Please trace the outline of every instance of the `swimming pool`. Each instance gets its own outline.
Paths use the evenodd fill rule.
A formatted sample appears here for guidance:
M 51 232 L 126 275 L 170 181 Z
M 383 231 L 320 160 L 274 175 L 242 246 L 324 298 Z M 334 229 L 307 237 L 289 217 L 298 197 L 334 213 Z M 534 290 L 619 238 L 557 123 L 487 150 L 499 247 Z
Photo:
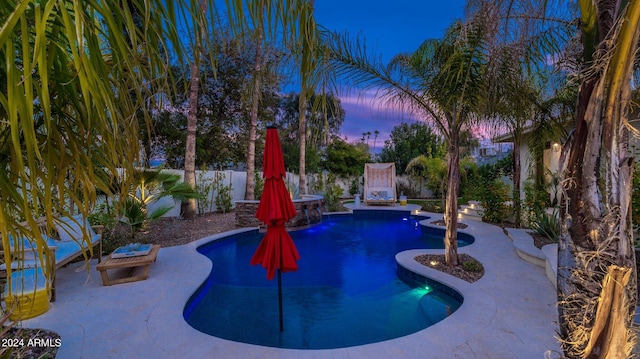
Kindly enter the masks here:
M 289 232 L 300 252 L 299 271 L 283 273 L 284 333 L 278 331 L 277 280 L 268 281 L 263 267 L 249 265 L 249 261 L 264 234 L 252 231 L 234 235 L 201 246 L 198 251 L 212 260 L 213 266 L 210 276 L 187 302 L 183 313 L 186 321 L 195 329 L 214 336 L 235 341 L 280 348 L 321 349 L 346 347 L 365 344 L 401 337 L 421 330 L 443 319 L 455 311 L 462 304 L 462 297 L 455 291 L 436 282 L 430 285 L 399 279 L 394 255 L 404 250 L 422 248 L 442 248 L 443 230 L 421 226 L 418 222 L 426 217 L 415 217 L 406 212 L 378 211 L 355 211 L 353 215 L 327 215 L 321 225 L 304 230 Z M 473 237 L 460 232 L 459 247 L 473 242 Z

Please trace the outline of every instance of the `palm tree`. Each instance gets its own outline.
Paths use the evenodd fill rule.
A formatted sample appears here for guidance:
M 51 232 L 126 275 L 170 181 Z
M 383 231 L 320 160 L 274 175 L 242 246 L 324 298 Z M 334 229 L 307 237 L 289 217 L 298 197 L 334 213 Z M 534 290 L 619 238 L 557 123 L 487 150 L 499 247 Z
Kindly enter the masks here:
M 581 22 L 582 54 L 580 60 L 582 68 L 575 121 L 575 127 L 565 176 L 566 190 L 564 213 L 561 217 L 561 234 L 558 257 L 558 291 L 560 322 L 560 335 L 565 355 L 570 358 L 598 357 L 603 358 L 630 357 L 633 342 L 632 327 L 636 301 L 636 275 L 633 232 L 630 213 L 631 207 L 633 160 L 628 151 L 628 127 L 631 87 L 640 34 L 640 0 L 622 2 L 602 1 L 578 2 Z
M 332 34 L 327 41 L 333 53 L 336 69 L 360 86 L 385 90 L 380 92 L 385 99 L 405 104 L 416 112 L 433 121 L 444 136 L 448 145 L 448 173 L 445 218 L 447 224 L 445 238 L 445 255 L 447 264 L 453 266 L 458 265 L 457 250 L 457 203 L 460 174 L 459 169 L 459 138 L 461 131 L 467 128 L 475 119 L 474 112 L 484 92 L 485 44 L 485 30 L 482 16 L 473 16 L 468 23 L 458 22 L 451 26 L 442 40 L 427 40 L 414 53 L 398 55 L 386 66 L 368 57 L 363 48 L 342 36 Z
M 135 111 L 158 99 L 153 94 L 170 89 L 165 74 L 169 66 L 165 55 L 170 47 L 181 54 L 174 9 L 160 0 L 131 0 L 128 7 L 109 6 L 96 2 L 7 0 L 0 3 L 0 55 L 4 60 L 0 65 L 0 154 L 3 158 L 0 179 L 0 235 L 4 248 L 9 248 L 9 235 L 26 235 L 37 240 L 40 251 L 48 251 L 36 224 L 36 218 L 46 217 L 47 227 L 53 230 L 53 215 L 69 216 L 77 208 L 85 217 L 95 204 L 97 191 L 114 195 L 110 181 L 120 168 L 131 174 L 139 154 L 138 127 Z M 144 31 L 140 31 L 130 8 L 135 8 L 145 21 Z M 10 262 L 9 252 L 5 251 L 5 261 Z M 122 183 L 121 189 L 124 194 L 128 184 Z M 19 225 L 22 220 L 29 224 L 29 228 Z M 178 1 L 177 6 L 184 6 L 184 1 Z
M 565 71 L 577 68 L 572 77 L 579 85 L 574 117 L 575 128 L 565 148 L 568 159 L 564 176 L 564 192 L 562 205 L 560 238 L 558 245 L 558 291 L 559 333 L 565 358 L 607 358 L 630 357 L 633 346 L 632 324 L 637 300 L 637 290 L 634 244 L 630 211 L 631 207 L 633 160 L 628 151 L 629 123 L 632 82 L 636 64 L 640 34 L 640 0 L 621 1 L 577 1 L 578 22 L 571 21 L 575 15 L 571 14 L 562 31 L 555 31 L 550 25 L 549 16 L 537 16 L 539 31 L 535 36 L 544 40 L 530 47 L 538 55 L 537 62 L 548 64 L 549 55 L 568 54 L 565 61 L 558 61 Z M 530 3 L 507 0 L 509 11 Z M 557 7 L 550 10 L 556 20 L 561 9 Z M 507 13 L 507 19 L 518 19 L 522 15 Z M 571 39 L 559 37 L 562 32 L 571 34 Z M 541 5 L 548 6 L 544 0 Z
M 378 130 L 375 130 L 374 133 L 374 146 L 373 144 L 374 151 L 375 153 L 376 145 L 377 138 L 380 133 Z
M 196 140 L 197 118 L 198 99 L 200 79 L 200 61 L 203 54 L 203 47 L 202 42 L 205 41 L 207 25 L 206 23 L 207 7 L 206 0 L 200 0 L 198 11 L 194 11 L 195 25 L 195 31 L 193 61 L 191 65 L 191 76 L 189 86 L 189 98 L 187 118 L 187 129 L 185 149 L 184 168 L 184 183 L 192 188 L 196 188 L 195 161 L 196 163 Z M 181 209 L 181 214 L 183 218 L 188 219 L 195 217 L 196 213 L 196 203 L 195 199 L 191 198 L 182 202 Z
M 315 22 L 313 18 L 313 4 L 306 0 L 282 0 L 278 1 L 256 0 L 227 0 L 231 3 L 229 11 L 233 16 L 232 27 L 242 33 L 248 30 L 254 34 L 256 43 L 256 51 L 254 60 L 253 83 L 251 98 L 252 103 L 251 107 L 249 129 L 249 138 L 247 154 L 247 177 L 245 199 L 255 199 L 255 144 L 257 137 L 257 121 L 263 63 L 265 57 L 263 51 L 264 42 L 279 39 L 286 45 L 291 44 L 303 43 L 303 54 L 300 58 L 308 60 L 309 51 L 314 52 L 309 47 L 309 38 L 315 38 Z M 313 71 L 313 67 L 303 61 L 301 68 L 303 80 L 307 74 Z M 301 94 L 301 102 L 305 101 L 309 91 L 306 87 Z M 309 25 L 303 29 L 297 27 Z M 304 121 L 300 121 L 303 127 Z

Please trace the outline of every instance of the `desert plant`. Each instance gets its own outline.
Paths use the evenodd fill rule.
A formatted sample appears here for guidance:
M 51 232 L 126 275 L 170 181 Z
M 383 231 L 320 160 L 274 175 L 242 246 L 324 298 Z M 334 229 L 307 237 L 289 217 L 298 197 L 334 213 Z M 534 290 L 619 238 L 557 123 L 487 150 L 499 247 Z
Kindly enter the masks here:
M 539 234 L 553 241 L 557 241 L 559 237 L 560 229 L 560 223 L 557 209 L 554 209 L 552 215 L 545 212 L 542 212 L 537 215 L 535 221 L 533 221 L 531 226 L 534 231 Z

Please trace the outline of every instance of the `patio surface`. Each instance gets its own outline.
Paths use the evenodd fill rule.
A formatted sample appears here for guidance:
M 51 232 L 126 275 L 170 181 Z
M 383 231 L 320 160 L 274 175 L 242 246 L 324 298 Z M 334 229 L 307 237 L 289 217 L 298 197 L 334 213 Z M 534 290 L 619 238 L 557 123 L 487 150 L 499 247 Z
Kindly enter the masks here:
M 75 263 L 57 271 L 57 299 L 46 314 L 23 322 L 23 327 L 44 328 L 60 333 L 62 341 L 57 358 L 289 358 L 542 358 L 550 350 L 556 358 L 561 349 L 554 336 L 557 328 L 556 294 L 543 269 L 521 259 L 516 254 L 511 241 L 499 227 L 463 218 L 462 222 L 470 226 L 463 231 L 475 235 L 476 241 L 473 245 L 459 249 L 459 253 L 468 253 L 482 262 L 485 268 L 485 277 L 474 283 L 468 283 L 417 264 L 412 259 L 416 254 L 439 252 L 431 250 L 418 250 L 400 253 L 397 257 L 403 265 L 445 283 L 463 294 L 464 304 L 448 318 L 426 329 L 404 337 L 368 345 L 330 350 L 296 350 L 265 347 L 224 340 L 204 334 L 192 328 L 184 321 L 182 313 L 185 303 L 210 272 L 212 262 L 195 251 L 198 246 L 222 236 L 211 236 L 186 245 L 161 249 L 156 262 L 151 266 L 148 280 L 104 287 L 92 261 L 89 273 L 83 263 Z M 442 216 L 430 213 L 434 221 Z

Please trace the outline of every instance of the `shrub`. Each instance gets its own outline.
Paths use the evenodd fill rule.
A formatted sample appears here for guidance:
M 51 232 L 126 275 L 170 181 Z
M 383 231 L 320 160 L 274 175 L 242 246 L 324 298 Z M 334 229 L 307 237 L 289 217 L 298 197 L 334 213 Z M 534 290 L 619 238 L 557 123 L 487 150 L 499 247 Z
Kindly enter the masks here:
M 485 181 L 485 185 L 482 191 L 479 191 L 479 201 L 484 210 L 482 218 L 483 221 L 491 223 L 503 223 L 512 213 L 511 206 L 507 204 L 510 200 L 510 187 L 499 179 Z
M 421 203 L 422 207 L 422 210 L 425 211 L 436 213 L 444 213 L 444 209 L 442 206 L 441 201 L 425 201 Z
M 355 194 L 361 193 L 360 190 L 360 188 L 358 182 L 358 178 L 354 178 L 351 182 L 349 189 L 349 193 L 352 198 L 353 196 L 354 198 Z
M 105 230 L 109 230 L 114 227 L 118 220 L 114 209 L 110 208 L 107 203 L 103 203 L 98 205 L 94 212 L 88 215 L 88 220 L 91 225 L 103 225 Z
M 544 212 L 538 214 L 535 221 L 533 221 L 531 228 L 537 233 L 553 241 L 557 241 L 559 237 L 560 229 L 560 225 L 557 208 L 556 210 L 555 208 L 552 214 L 548 214 Z
M 261 173 L 257 171 L 255 172 L 254 173 L 255 183 L 254 194 L 254 198 L 259 199 L 260 199 L 264 188 L 264 178 L 263 178 Z
M 481 272 L 483 271 L 483 267 L 481 263 L 474 259 L 471 259 L 466 261 L 461 264 L 463 269 L 467 272 L 472 272 L 476 273 Z
M 532 178 L 527 180 L 524 185 L 525 199 L 523 204 L 524 208 L 524 225 L 532 228 L 539 219 L 541 212 L 543 214 L 549 203 L 549 195 L 545 188 L 537 188 Z
M 397 180 L 396 183 L 396 192 L 401 193 L 405 193 L 403 194 L 407 196 L 407 198 L 419 198 L 420 196 L 419 185 L 417 188 L 413 188 L 410 182 L 406 182 L 402 180 Z
M 217 173 L 213 182 L 213 190 L 215 194 L 215 204 L 219 212 L 225 213 L 230 211 L 232 207 L 233 203 L 232 190 L 232 185 L 225 185 L 224 180 L 226 177 L 224 173 Z
M 330 172 L 324 180 L 324 176 L 320 175 L 317 177 L 313 187 L 315 192 L 316 193 L 324 196 L 325 203 L 329 212 L 334 212 L 344 210 L 340 199 L 343 195 L 343 189 L 336 182 L 336 175 Z
M 201 195 L 197 200 L 198 212 L 201 215 L 207 212 L 212 212 L 212 199 L 207 195 L 210 193 L 213 186 L 213 178 L 205 178 L 206 171 L 202 170 L 198 173 L 195 191 Z

